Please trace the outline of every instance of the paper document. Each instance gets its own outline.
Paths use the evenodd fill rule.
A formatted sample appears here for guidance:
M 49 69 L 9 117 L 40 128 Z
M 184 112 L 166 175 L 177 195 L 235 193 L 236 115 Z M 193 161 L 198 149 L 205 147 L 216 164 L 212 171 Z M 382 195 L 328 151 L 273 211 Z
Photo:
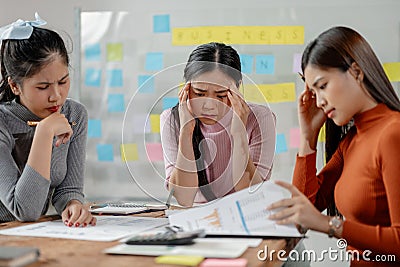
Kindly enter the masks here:
M 170 225 L 180 226 L 185 230 L 205 229 L 207 235 L 230 235 L 261 236 L 266 237 L 271 236 L 294 237 L 302 237 L 294 225 L 277 225 L 274 220 L 269 220 L 268 216 L 272 213 L 266 209 L 269 204 L 290 196 L 289 192 L 271 181 L 267 181 L 234 193 L 208 204 L 186 210 L 169 216 Z
M 219 241 L 214 240 L 210 240 L 207 238 L 200 238 L 195 240 L 195 244 L 182 246 L 182 245 L 175 246 L 157 245 L 131 245 L 123 244 L 115 246 L 105 250 L 104 252 L 108 254 L 142 255 L 152 256 L 167 255 L 197 255 L 209 258 L 236 258 L 242 255 L 248 247 L 247 242 L 226 242 L 223 240 L 219 239 Z
M 97 220 L 96 226 L 78 227 L 67 227 L 61 220 L 38 223 L 31 224 L 24 226 L 0 230 L 0 234 L 7 235 L 27 236 L 60 238 L 84 240 L 95 241 L 114 241 L 127 236 L 154 228 L 159 226 L 168 224 L 168 219 L 164 218 L 134 217 L 118 216 L 96 216 Z

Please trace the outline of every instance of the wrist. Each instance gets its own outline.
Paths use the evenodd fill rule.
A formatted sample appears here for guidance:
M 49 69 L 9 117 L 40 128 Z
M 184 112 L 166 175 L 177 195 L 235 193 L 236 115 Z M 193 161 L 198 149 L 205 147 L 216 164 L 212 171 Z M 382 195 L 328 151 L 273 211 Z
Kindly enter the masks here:
M 334 217 L 329 217 L 328 226 L 329 226 L 328 231 L 328 235 L 330 238 L 334 236 L 339 237 L 342 235 L 344 220 L 338 216 L 332 216 Z

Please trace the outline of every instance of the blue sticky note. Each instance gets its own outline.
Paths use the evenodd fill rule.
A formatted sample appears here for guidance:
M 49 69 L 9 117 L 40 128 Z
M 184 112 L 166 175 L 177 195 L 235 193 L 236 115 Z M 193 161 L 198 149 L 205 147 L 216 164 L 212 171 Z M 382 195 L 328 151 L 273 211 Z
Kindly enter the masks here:
M 142 93 L 151 93 L 155 92 L 154 79 L 154 77 L 149 75 L 139 75 L 138 78 L 138 84 L 139 92 Z
M 241 69 L 242 73 L 249 74 L 251 74 L 253 71 L 253 65 L 254 57 L 252 55 L 248 55 L 242 54 L 240 56 L 241 65 Z
M 164 57 L 163 53 L 159 52 L 152 52 L 146 54 L 145 69 L 145 70 L 150 71 L 157 71 L 162 70 L 164 63 L 163 64 Z
M 93 119 L 89 119 L 88 122 L 88 138 L 97 138 L 101 137 L 102 133 L 101 128 L 101 120 Z
M 274 74 L 275 64 L 275 57 L 272 55 L 257 55 L 256 58 L 256 73 L 259 74 Z
M 108 112 L 124 112 L 125 108 L 124 101 L 124 95 L 122 94 L 109 94 L 107 100 Z
M 288 151 L 287 144 L 284 134 L 277 134 L 276 139 L 276 144 L 275 153 L 278 154 Z
M 112 70 L 107 70 L 107 86 L 112 87 L 122 87 L 123 85 L 123 73 L 121 69 L 110 69 Z
M 86 86 L 99 87 L 100 87 L 101 81 L 101 70 L 99 69 L 88 68 L 86 71 L 85 75 L 85 79 L 84 81 Z
M 100 61 L 101 59 L 101 51 L 100 44 L 98 43 L 94 44 L 88 45 L 85 47 L 84 54 L 85 52 L 85 59 L 88 61 Z
M 163 110 L 170 108 L 175 106 L 179 101 L 178 97 L 164 97 L 162 101 L 163 105 Z
M 154 15 L 153 18 L 153 32 L 156 33 L 170 32 L 170 15 Z
M 110 144 L 97 144 L 96 147 L 98 161 L 114 161 L 114 159 L 113 146 Z

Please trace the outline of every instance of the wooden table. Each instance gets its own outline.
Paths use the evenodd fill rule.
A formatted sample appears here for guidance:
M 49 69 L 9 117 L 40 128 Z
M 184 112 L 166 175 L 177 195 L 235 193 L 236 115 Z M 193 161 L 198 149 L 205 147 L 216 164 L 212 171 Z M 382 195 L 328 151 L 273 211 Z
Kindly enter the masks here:
M 89 267 L 103 267 L 136 266 L 140 267 L 159 266 L 173 266 L 167 265 L 156 264 L 153 257 L 148 256 L 114 255 L 109 255 L 102 252 L 105 249 L 119 244 L 119 241 L 109 242 L 104 242 L 86 241 L 66 239 L 38 237 L 10 236 L 0 235 L 0 246 L 33 246 L 39 248 L 41 254 L 39 260 L 28 267 L 43 266 L 47 267 L 56 266 L 61 266 L 78 267 L 82 266 Z M 265 240 L 256 248 L 250 248 L 240 257 L 248 260 L 248 267 L 259 266 L 281 266 L 283 263 L 276 259 L 272 261 L 260 261 L 257 256 L 258 251 L 265 248 L 266 245 L 269 251 L 273 250 L 277 251 L 283 249 L 289 251 L 296 245 L 299 240 L 297 237 L 292 239 L 269 239 Z M 4 229 L 29 224 L 18 222 L 10 222 L 6 223 L 0 223 L 0 229 Z M 142 213 L 140 216 L 159 217 L 163 217 L 165 212 Z M 38 221 L 47 221 L 61 218 L 58 216 L 44 216 Z

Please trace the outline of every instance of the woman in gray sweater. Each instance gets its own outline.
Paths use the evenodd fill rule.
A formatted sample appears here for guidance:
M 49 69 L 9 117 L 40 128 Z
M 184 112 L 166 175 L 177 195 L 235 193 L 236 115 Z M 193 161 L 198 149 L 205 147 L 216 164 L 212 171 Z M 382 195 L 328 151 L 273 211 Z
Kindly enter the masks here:
M 36 21 L 27 21 L 19 20 L 0 29 L 1 50 L 0 54 L 1 70 L 0 93 L 0 222 L 16 220 L 25 221 L 34 221 L 47 212 L 50 200 L 66 225 L 76 227 L 96 224 L 96 220 L 84 205 L 83 184 L 85 153 L 87 134 L 87 112 L 84 106 L 67 98 L 70 86 L 68 54 L 63 40 L 56 32 L 38 27 L 46 23 L 36 14 Z

